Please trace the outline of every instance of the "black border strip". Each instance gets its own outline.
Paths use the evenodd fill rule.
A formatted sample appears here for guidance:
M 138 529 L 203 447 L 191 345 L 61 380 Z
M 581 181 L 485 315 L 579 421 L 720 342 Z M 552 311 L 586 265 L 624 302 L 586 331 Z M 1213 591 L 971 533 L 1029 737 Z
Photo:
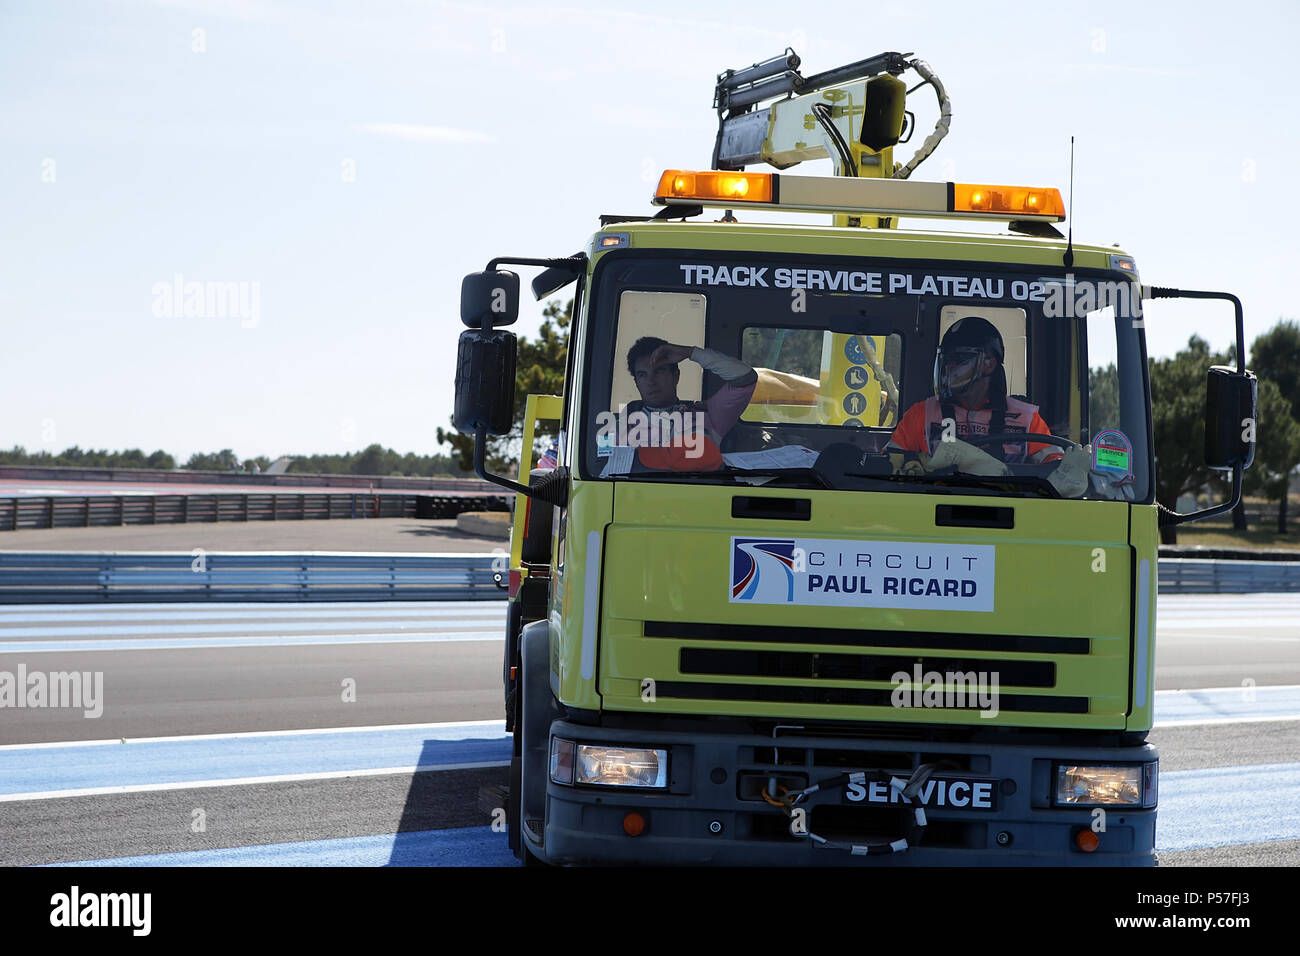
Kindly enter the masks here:
M 645 621 L 643 633 L 644 637 L 705 641 L 737 641 L 800 644 L 842 645 L 852 647 L 930 648 L 948 650 L 967 650 L 1051 654 L 1088 655 L 1091 639 L 1084 637 L 1063 637 L 894 631 L 840 628 L 791 628 L 774 626 L 683 622 Z

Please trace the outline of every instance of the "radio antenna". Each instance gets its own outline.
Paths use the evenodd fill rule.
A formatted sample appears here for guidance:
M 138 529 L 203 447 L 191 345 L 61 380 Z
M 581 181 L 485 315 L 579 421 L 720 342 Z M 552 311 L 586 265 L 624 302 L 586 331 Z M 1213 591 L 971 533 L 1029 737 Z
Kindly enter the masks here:
M 1073 199 L 1074 155 L 1074 138 L 1072 134 L 1070 144 L 1069 206 L 1068 214 L 1069 222 L 1068 229 L 1067 248 L 1064 253 L 1063 260 L 1066 269 L 1072 268 L 1074 257 L 1072 246 L 1073 209 L 1072 205 Z

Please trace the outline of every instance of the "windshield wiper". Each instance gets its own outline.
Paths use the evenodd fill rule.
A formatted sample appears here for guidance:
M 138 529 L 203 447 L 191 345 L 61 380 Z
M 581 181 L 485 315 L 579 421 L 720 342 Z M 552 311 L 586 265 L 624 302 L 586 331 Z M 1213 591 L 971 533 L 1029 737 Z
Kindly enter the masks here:
M 873 478 L 883 481 L 939 485 L 955 487 L 1003 489 L 1007 487 L 1028 489 L 1040 492 L 1045 496 L 1058 499 L 1063 497 L 1047 478 L 1041 476 L 1025 475 L 986 476 L 961 472 L 947 473 L 881 475 L 865 474 L 852 474 L 847 477 Z
M 812 467 L 739 469 L 729 467 L 710 471 L 699 470 L 687 471 L 648 471 L 643 473 L 610 475 L 613 479 L 633 479 L 638 480 L 672 478 L 710 478 L 725 477 L 740 481 L 747 477 L 759 477 L 803 479 L 810 478 L 816 481 L 822 488 L 833 489 L 834 487 L 824 476 Z

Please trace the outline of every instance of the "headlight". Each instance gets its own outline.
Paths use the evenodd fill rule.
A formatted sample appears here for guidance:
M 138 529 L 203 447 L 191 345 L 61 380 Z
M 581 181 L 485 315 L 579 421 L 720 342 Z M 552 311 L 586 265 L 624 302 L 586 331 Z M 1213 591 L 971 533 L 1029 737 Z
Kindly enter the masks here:
M 632 748 L 577 744 L 573 783 L 579 784 L 655 788 L 667 787 L 667 751 L 662 749 Z
M 1056 805 L 1153 807 L 1156 803 L 1156 782 L 1157 764 L 1153 762 L 1139 765 L 1058 765 L 1056 769 L 1054 799 Z

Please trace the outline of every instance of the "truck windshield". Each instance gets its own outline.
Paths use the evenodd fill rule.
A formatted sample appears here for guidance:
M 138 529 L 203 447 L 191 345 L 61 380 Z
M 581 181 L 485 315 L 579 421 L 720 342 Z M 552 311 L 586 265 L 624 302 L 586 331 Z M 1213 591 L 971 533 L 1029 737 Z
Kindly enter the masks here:
M 1068 279 L 1013 267 L 1001 271 L 956 264 L 861 258 L 614 254 L 603 259 L 595 278 L 582 431 L 579 437 L 583 477 L 617 481 L 671 481 L 1139 501 L 1150 500 L 1151 479 L 1145 355 L 1134 283 L 1113 273 L 1079 271 Z

